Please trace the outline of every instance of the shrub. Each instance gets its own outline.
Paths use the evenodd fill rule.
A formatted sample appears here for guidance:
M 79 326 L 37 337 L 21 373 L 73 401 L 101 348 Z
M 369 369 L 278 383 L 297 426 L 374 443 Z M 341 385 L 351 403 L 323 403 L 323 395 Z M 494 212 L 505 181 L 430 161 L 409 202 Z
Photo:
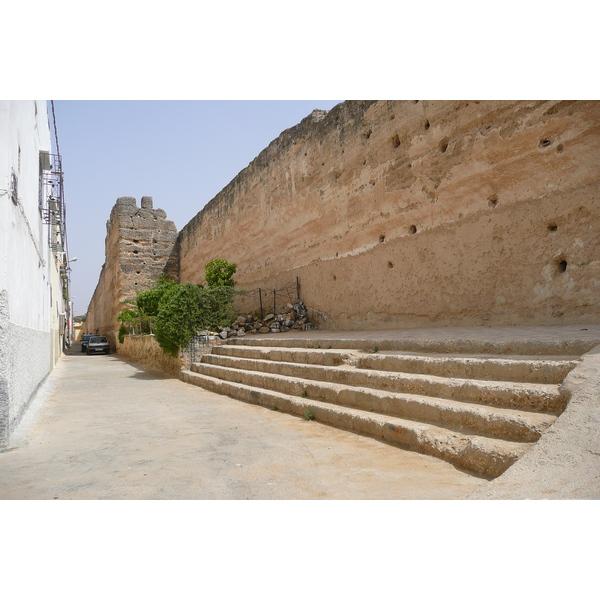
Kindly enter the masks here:
M 226 325 L 231 319 L 233 315 L 233 297 L 235 293 L 233 289 L 224 287 L 212 289 L 206 289 L 199 285 L 188 283 L 169 286 L 165 291 L 158 305 L 158 311 L 155 320 L 155 333 L 157 341 L 166 354 L 177 357 L 179 350 L 185 348 L 198 331 L 206 329 L 213 329 L 221 325 Z
M 124 337 L 127 333 L 128 335 L 128 330 L 126 326 L 123 324 L 121 324 L 118 334 L 119 343 L 123 344 L 124 342 Z
M 117 316 L 117 320 L 123 324 L 120 326 L 125 328 L 126 333 L 129 333 L 130 328 L 135 334 L 134 325 L 138 322 L 139 316 L 137 312 L 131 309 L 125 309 Z
M 206 285 L 210 288 L 219 288 L 223 287 L 230 288 L 234 287 L 235 283 L 232 277 L 237 270 L 237 265 L 229 262 L 223 259 L 214 259 L 206 264 L 205 271 Z
M 178 285 L 176 282 L 164 277 L 157 282 L 154 288 L 138 293 L 135 303 L 140 314 L 145 318 L 157 317 L 160 302 L 167 291 Z

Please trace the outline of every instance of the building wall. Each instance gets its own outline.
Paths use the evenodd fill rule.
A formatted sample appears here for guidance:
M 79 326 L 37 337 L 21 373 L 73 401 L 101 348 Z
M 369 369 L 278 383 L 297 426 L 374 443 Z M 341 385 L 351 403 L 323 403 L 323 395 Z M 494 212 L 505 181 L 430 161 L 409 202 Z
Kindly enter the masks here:
M 590 101 L 379 101 L 375 102 L 344 102 L 328 112 L 318 110 L 275 140 L 179 232 L 180 282 L 203 283 L 205 263 L 219 257 L 238 264 L 236 279 L 240 288 L 280 288 L 300 277 L 303 301 L 326 314 L 324 328 L 369 328 L 497 324 L 559 324 L 600 321 L 600 236 L 600 102 Z
M 41 101 L 0 101 L 0 449 L 7 446 L 10 434 L 21 418 L 37 389 L 54 365 L 60 355 L 61 343 L 58 327 L 60 313 L 64 313 L 58 262 L 48 247 L 48 232 L 40 214 L 40 150 L 51 152 L 50 133 L 46 103 Z
M 166 219 L 166 212 L 161 209 L 154 209 L 152 197 L 142 197 L 141 208 L 137 206 L 135 197 L 120 197 L 111 212 L 107 225 L 105 252 L 106 259 L 102 269 L 98 283 L 89 305 L 84 328 L 87 333 L 97 333 L 108 336 L 114 350 L 117 346 L 119 324 L 116 317 L 125 307 L 122 302 L 136 297 L 136 292 L 146 290 L 164 273 L 174 278 L 178 276 L 178 266 L 175 245 L 177 237 L 177 230 L 173 222 Z

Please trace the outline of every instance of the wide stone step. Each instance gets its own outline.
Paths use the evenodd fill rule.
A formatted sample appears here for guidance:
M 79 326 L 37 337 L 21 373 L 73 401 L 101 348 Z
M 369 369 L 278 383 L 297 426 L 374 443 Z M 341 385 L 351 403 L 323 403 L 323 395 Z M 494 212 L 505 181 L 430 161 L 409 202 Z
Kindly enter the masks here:
M 399 372 L 425 374 L 466 379 L 548 384 L 560 384 L 566 376 L 579 362 L 573 358 L 558 359 L 549 357 L 544 359 L 533 357 L 493 357 L 433 356 L 398 354 L 378 354 L 359 357 L 356 366 L 360 368 Z
M 255 346 L 355 350 L 369 351 L 376 349 L 380 351 L 400 351 L 405 352 L 474 355 L 510 355 L 533 356 L 561 356 L 578 357 L 592 349 L 599 343 L 595 340 L 571 339 L 543 340 L 533 339 L 491 340 L 469 339 L 439 339 L 435 340 L 417 339 L 335 338 L 288 337 L 254 336 L 239 338 L 229 338 L 226 344 Z
M 374 437 L 403 448 L 443 459 L 459 467 L 489 478 L 498 477 L 529 448 L 530 444 L 513 442 L 474 435 L 469 435 L 424 423 L 419 423 L 348 407 L 331 404 L 310 398 L 303 398 L 279 392 L 225 380 L 188 370 L 182 370 L 180 376 L 183 381 L 197 385 L 214 392 L 302 417 L 308 409 L 316 421 L 339 428 Z
M 275 346 L 249 346 L 237 344 L 229 344 L 213 348 L 214 354 L 244 358 L 312 364 L 326 366 L 335 366 L 343 364 L 351 364 L 359 368 L 398 372 L 424 374 L 458 378 L 531 383 L 559 384 L 578 363 L 574 357 L 557 358 L 485 356 L 446 356 L 438 354 L 425 355 L 407 354 L 366 354 L 362 351 L 355 350 L 292 348 L 283 348 Z
M 330 350 L 295 348 L 288 348 L 256 346 L 234 345 L 226 344 L 228 345 L 216 346 L 212 349 L 213 355 L 229 356 L 249 359 L 270 360 L 281 362 L 287 362 L 320 365 L 323 366 L 338 366 L 350 362 L 358 360 L 358 354 L 356 351 L 342 350 Z
M 438 425 L 458 431 L 520 442 L 535 442 L 556 419 L 552 415 L 498 408 L 421 395 L 400 393 L 291 376 L 223 366 L 207 363 L 192 364 L 192 371 L 209 377 L 273 391 L 296 397 L 304 397 L 337 405 Z M 230 357 L 215 357 L 222 360 Z
M 452 378 L 418 374 L 368 370 L 349 367 L 327 367 L 315 365 L 278 362 L 270 360 L 252 359 L 210 354 L 203 357 L 203 362 L 209 364 L 298 378 L 372 388 L 388 391 L 429 396 L 505 408 L 559 414 L 565 408 L 568 398 L 566 391 L 560 389 L 558 385 L 476 380 Z

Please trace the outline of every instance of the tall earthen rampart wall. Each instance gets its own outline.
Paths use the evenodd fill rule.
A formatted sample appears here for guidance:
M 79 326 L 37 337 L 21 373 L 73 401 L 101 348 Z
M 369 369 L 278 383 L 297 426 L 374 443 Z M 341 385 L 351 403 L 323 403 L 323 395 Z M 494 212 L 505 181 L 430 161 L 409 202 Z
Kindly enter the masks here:
M 327 112 L 317 111 L 277 138 L 179 233 L 180 282 L 203 283 L 205 263 L 219 257 L 238 264 L 236 279 L 240 288 L 280 288 L 299 277 L 305 304 L 328 314 L 324 327 L 357 329 L 441 325 L 600 323 L 600 101 L 388 101 L 366 102 L 348 101 Z
M 177 230 L 175 224 L 166 218 L 166 212 L 161 209 L 153 209 L 152 197 L 142 197 L 141 208 L 137 206 L 136 199 L 131 197 L 122 197 L 117 199 L 107 223 L 107 232 L 105 246 L 106 259 L 101 272 L 98 283 L 89 306 L 84 327 L 86 333 L 96 333 L 110 337 L 111 345 L 116 346 L 117 334 L 119 327 L 117 316 L 126 306 L 122 303 L 136 297 L 136 292 L 148 289 L 163 273 L 177 280 L 178 274 L 178 257 L 176 249 Z

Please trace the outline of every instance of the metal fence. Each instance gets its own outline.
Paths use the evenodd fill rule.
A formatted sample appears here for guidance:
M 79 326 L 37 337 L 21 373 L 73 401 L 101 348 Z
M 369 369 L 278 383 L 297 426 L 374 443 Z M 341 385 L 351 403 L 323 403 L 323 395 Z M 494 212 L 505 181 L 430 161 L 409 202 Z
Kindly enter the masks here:
M 290 312 L 291 308 L 299 301 L 301 291 L 299 278 L 279 289 L 257 288 L 252 290 L 238 290 L 239 315 L 253 314 L 261 321 L 269 314 L 277 315 Z M 185 363 L 190 364 L 201 361 L 202 355 L 210 353 L 214 345 L 224 343 L 221 339 L 206 330 L 193 337 L 186 349 L 182 352 Z M 324 324 L 330 320 L 330 314 L 308 307 L 302 302 L 303 307 L 306 311 L 307 323 L 306 328 Z
M 186 349 L 183 352 L 184 360 L 189 363 L 194 363 L 199 361 L 202 355 L 210 352 L 210 350 L 214 344 L 212 344 L 208 332 L 204 332 L 193 337 Z
M 246 313 L 254 313 L 261 319 L 270 313 L 276 315 L 279 313 L 288 311 L 287 303 L 293 305 L 296 301 L 300 299 L 300 282 L 298 277 L 295 282 L 286 285 L 279 289 L 258 288 L 251 290 L 242 291 L 240 295 L 242 304 Z

